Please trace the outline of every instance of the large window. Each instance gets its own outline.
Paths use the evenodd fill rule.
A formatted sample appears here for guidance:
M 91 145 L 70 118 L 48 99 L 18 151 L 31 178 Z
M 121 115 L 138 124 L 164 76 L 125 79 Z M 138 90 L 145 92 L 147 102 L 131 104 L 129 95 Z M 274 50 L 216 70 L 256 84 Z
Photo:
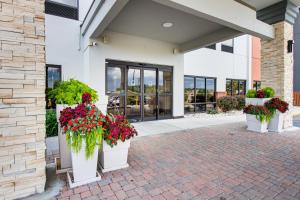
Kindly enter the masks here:
M 184 91 L 185 111 L 186 113 L 195 112 L 204 112 L 208 109 L 206 108 L 211 108 L 216 106 L 216 100 L 215 96 L 216 88 L 216 79 L 214 78 L 201 77 L 189 76 L 185 76 L 184 83 L 184 87 L 185 87 Z
M 227 79 L 226 82 L 226 89 L 227 95 L 233 96 L 244 95 L 246 94 L 246 80 Z
M 47 93 L 52 90 L 54 86 L 57 82 L 61 81 L 61 66 L 59 65 L 46 65 L 46 107 L 49 108 L 55 108 L 55 105 L 54 100 L 49 99 Z
M 253 81 L 253 89 L 258 90 L 262 89 L 261 88 L 261 81 Z
M 232 53 L 234 53 L 234 40 L 232 39 L 228 40 L 227 40 L 223 42 L 221 42 L 221 50 L 225 52 Z

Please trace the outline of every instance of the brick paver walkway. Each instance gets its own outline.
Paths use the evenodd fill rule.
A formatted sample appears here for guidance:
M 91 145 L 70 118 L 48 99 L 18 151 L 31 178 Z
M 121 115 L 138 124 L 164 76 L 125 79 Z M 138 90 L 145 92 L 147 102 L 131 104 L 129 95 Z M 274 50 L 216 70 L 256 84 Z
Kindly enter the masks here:
M 129 154 L 129 160 L 130 168 L 110 173 L 103 174 L 102 181 L 73 189 L 69 189 L 65 186 L 58 199 L 172 199 L 235 199 L 239 200 L 248 199 L 300 200 L 300 133 L 274 134 L 258 134 L 245 131 L 244 124 L 234 124 L 204 128 L 175 133 L 140 138 L 132 142 Z

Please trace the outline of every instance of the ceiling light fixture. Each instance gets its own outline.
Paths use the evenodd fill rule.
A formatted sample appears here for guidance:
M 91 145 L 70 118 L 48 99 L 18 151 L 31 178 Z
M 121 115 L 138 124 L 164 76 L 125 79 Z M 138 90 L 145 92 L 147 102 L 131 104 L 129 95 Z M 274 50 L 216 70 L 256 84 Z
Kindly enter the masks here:
M 169 28 L 173 27 L 174 24 L 171 22 L 165 22 L 161 25 L 165 28 Z

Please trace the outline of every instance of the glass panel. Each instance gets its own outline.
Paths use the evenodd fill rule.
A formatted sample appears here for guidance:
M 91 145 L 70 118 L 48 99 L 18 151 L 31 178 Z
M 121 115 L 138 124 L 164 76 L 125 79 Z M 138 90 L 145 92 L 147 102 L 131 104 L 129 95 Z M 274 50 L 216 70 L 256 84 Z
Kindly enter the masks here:
M 239 81 L 239 86 L 240 84 L 239 91 L 239 95 L 245 95 L 246 89 L 246 81 Z
M 140 75 L 141 70 L 139 69 L 132 68 L 128 69 L 128 76 L 127 74 L 128 80 L 127 80 L 128 82 L 127 95 L 131 96 L 138 95 L 139 95 L 141 90 L 140 91 L 141 83 L 141 73 Z
M 172 93 L 172 72 L 166 71 L 159 71 L 159 93 Z
M 144 117 L 147 118 L 152 117 L 156 117 L 157 110 L 156 105 L 157 104 L 156 100 L 156 96 L 144 96 Z
M 156 71 L 152 70 L 144 70 L 144 92 L 148 94 L 156 94 Z
M 48 78 L 47 76 L 48 80 L 48 83 L 47 84 L 48 88 L 53 88 L 55 83 L 61 80 L 61 77 L 60 68 L 56 67 L 47 67 L 48 72 L 47 70 Z
M 185 104 L 184 109 L 185 109 L 185 113 L 188 113 L 195 112 L 195 109 L 193 104 Z
M 260 90 L 261 88 L 261 81 L 257 81 L 257 90 Z
M 108 113 L 115 114 L 124 114 L 125 106 L 125 97 L 123 96 L 109 96 L 108 100 L 107 111 Z
M 195 87 L 194 82 L 194 78 L 192 77 L 185 77 L 184 83 L 185 91 L 184 96 L 185 104 L 192 103 L 194 103 L 195 99 L 194 94 Z
M 124 93 L 124 87 L 125 83 L 124 78 L 124 69 L 119 67 L 107 67 L 107 93 L 109 94 L 113 93 L 114 94 L 120 94 Z
M 231 86 L 232 81 L 230 80 L 226 80 L 226 87 L 227 95 L 231 96 L 232 94 L 232 84 Z
M 128 96 L 127 99 L 126 113 L 128 118 L 131 119 L 135 119 L 132 121 L 137 121 L 141 120 L 141 110 L 140 112 L 141 104 L 141 100 L 140 96 Z
M 206 83 L 207 95 L 207 102 L 214 102 L 216 101 L 215 96 L 215 79 L 206 79 Z
M 232 80 L 232 85 L 233 95 L 239 95 L 239 81 L 237 80 Z
M 172 115 L 172 96 L 160 96 L 159 99 L 159 114 L 161 117 L 168 116 Z
M 205 78 L 196 78 L 196 102 L 198 103 L 202 103 L 206 102 L 206 98 L 205 85 Z
M 195 107 L 195 111 L 198 112 L 205 112 L 206 110 L 206 104 L 196 104 Z

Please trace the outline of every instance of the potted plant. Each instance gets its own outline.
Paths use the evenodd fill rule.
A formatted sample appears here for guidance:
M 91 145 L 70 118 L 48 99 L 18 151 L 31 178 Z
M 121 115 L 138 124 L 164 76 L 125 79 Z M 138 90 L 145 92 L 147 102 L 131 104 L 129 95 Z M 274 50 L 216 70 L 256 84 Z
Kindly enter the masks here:
M 128 150 L 130 146 L 130 139 L 137 135 L 137 131 L 135 129 L 126 118 L 122 115 L 107 115 L 106 120 L 104 126 L 104 141 L 102 145 L 102 149 L 99 160 L 100 164 L 102 168 L 102 172 L 106 172 L 120 169 L 128 167 L 127 159 L 128 155 Z
M 267 87 L 257 91 L 252 89 L 248 90 L 247 94 L 246 95 L 246 105 L 260 105 L 262 106 L 273 97 L 275 96 L 275 92 L 273 88 L 269 87 Z
M 265 103 L 265 105 L 270 111 L 273 115 L 273 117 L 270 121 L 269 125 L 268 126 L 269 131 L 274 132 L 282 132 L 283 128 L 283 114 L 288 111 L 289 104 L 286 102 L 278 98 L 272 98 L 271 100 Z
M 72 182 L 68 171 L 69 184 L 71 188 L 77 186 L 100 180 L 100 176 L 97 172 L 98 148 L 102 142 L 103 129 L 103 125 L 105 118 L 95 105 L 90 105 L 91 99 L 91 95 L 88 93 L 84 93 L 82 96 L 82 103 L 74 108 L 68 107 L 61 112 L 60 121 L 63 131 L 66 135 L 66 140 L 71 151 L 72 166 L 73 178 Z
M 87 85 L 77 80 L 71 79 L 66 81 L 57 82 L 54 87 L 49 93 L 49 98 L 54 99 L 56 104 L 56 109 L 57 121 L 60 117 L 60 114 L 63 109 L 67 107 L 75 108 L 81 102 L 81 98 L 84 93 L 88 93 L 91 94 L 91 102 L 94 103 L 98 100 L 97 92 L 91 88 Z M 60 166 L 57 166 L 57 173 L 66 172 L 67 169 L 72 167 L 70 150 L 67 147 L 66 139 L 64 134 L 62 134 L 61 126 L 59 126 L 58 135 L 59 142 L 60 158 Z
M 248 130 L 252 131 L 257 132 L 263 133 L 268 131 L 268 123 L 269 123 L 272 116 L 272 114 L 265 106 L 255 105 L 249 105 L 244 108 L 244 113 L 246 113 Z

